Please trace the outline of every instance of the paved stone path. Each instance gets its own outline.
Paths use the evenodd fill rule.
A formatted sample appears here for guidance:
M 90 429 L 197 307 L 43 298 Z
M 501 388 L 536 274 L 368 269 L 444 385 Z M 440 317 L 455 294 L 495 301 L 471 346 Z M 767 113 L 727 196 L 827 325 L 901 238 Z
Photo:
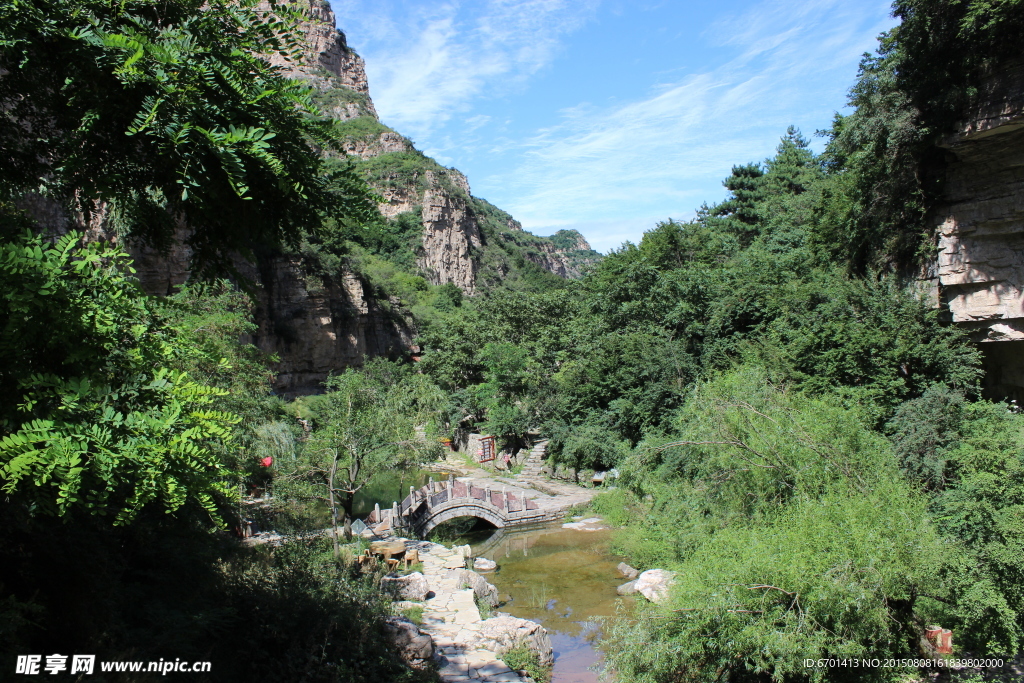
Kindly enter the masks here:
M 544 439 L 534 444 L 520 472 L 516 477 L 517 480 L 524 481 L 543 479 L 543 470 L 548 440 Z
M 425 541 L 409 541 L 407 547 L 417 549 L 424 568 L 423 573 L 434 596 L 425 601 L 421 630 L 431 636 L 437 649 L 441 679 L 447 683 L 467 681 L 508 682 L 522 682 L 531 680 L 511 670 L 498 656 L 481 641 L 480 631 L 483 620 L 474 598 L 474 589 L 462 587 L 458 570 L 465 568 L 463 555 L 441 545 Z

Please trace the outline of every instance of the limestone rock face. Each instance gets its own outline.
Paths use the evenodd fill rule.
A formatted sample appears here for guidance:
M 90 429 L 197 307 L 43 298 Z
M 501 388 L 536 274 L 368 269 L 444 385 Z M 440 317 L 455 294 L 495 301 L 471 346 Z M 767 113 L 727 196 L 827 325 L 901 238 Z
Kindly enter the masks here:
M 660 603 L 668 596 L 669 588 L 675 576 L 675 572 L 658 569 L 653 569 L 641 573 L 635 582 L 635 589 L 651 602 Z
M 553 650 L 550 638 L 546 630 L 538 623 L 510 616 L 503 615 L 490 618 L 481 622 L 478 633 L 482 645 L 500 656 L 516 647 L 525 646 L 539 655 L 541 665 L 547 666 L 553 664 Z
M 429 188 L 424 193 L 422 200 L 422 218 L 424 229 L 422 244 L 422 255 L 417 261 L 417 265 L 428 274 L 429 281 L 434 285 L 452 282 L 469 294 L 474 293 L 477 264 L 473 252 L 481 248 L 482 240 L 476 221 L 468 210 L 465 200 L 454 194 Z
M 175 231 L 173 243 L 167 253 L 162 253 L 139 242 L 132 241 L 124 245 L 133 258 L 137 277 L 144 290 L 150 294 L 165 296 L 173 293 L 177 287 L 185 283 L 190 275 L 190 262 L 193 250 L 184 243 L 191 233 L 188 228 L 181 226 Z
M 568 246 L 560 247 L 550 243 L 538 243 L 538 254 L 530 254 L 527 258 L 541 267 L 563 278 L 574 279 L 582 277 L 583 273 L 582 268 L 597 262 L 596 256 L 580 258 L 574 255 L 574 252 L 592 252 L 591 246 L 579 233 L 575 233 Z
M 348 155 L 357 156 L 363 159 L 374 157 L 387 153 L 409 151 L 411 146 L 406 138 L 393 131 L 385 131 L 377 139 L 370 141 L 362 139 L 352 139 L 345 141 L 343 148 Z
M 967 330 L 981 345 L 985 367 L 984 391 L 987 397 L 1024 399 L 1024 172 L 1024 61 L 991 75 L 980 87 L 975 110 L 968 112 L 956 133 L 945 138 L 941 144 L 949 151 L 945 173 L 944 202 L 934 210 L 939 250 L 937 258 L 925 275 L 936 304 L 947 311 L 952 322 Z
M 300 23 L 300 30 L 305 35 L 304 48 L 298 61 L 290 61 L 279 55 L 272 55 L 271 63 L 281 66 L 290 77 L 308 79 L 321 90 L 338 84 L 367 96 L 369 91 L 364 60 L 348 47 L 344 33 L 336 29 L 336 19 L 329 3 L 323 0 L 298 0 L 297 7 L 308 13 L 309 19 Z M 269 9 L 269 3 L 264 3 L 262 9 Z M 331 76 L 338 81 L 332 84 Z
M 965 324 L 981 341 L 1024 340 L 1024 178 L 1019 171 L 1024 165 L 1024 128 L 959 144 L 953 148 L 956 158 L 947 168 L 946 195 L 947 204 L 941 210 L 942 221 L 939 225 L 939 250 L 936 269 L 942 300 L 955 322 Z
M 279 355 L 275 390 L 286 395 L 315 393 L 330 373 L 346 367 L 361 366 L 364 357 L 398 357 L 412 346 L 412 329 L 397 300 L 384 303 L 373 297 L 359 278 L 349 272 L 334 280 L 311 278 L 304 272 L 301 259 L 296 257 L 281 257 L 264 264 L 260 278 L 262 285 L 257 301 L 256 320 L 258 331 L 253 335 L 252 343 L 265 352 Z

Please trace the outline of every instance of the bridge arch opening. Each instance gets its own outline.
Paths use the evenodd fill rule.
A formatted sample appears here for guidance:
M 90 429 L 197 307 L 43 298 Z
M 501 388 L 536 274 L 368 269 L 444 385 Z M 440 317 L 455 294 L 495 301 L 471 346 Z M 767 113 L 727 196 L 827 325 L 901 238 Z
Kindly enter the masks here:
M 437 543 L 448 543 L 458 539 L 480 536 L 482 538 L 486 538 L 493 534 L 498 527 L 495 523 L 488 519 L 478 516 L 464 515 L 451 518 L 436 524 L 426 534 L 426 539 Z

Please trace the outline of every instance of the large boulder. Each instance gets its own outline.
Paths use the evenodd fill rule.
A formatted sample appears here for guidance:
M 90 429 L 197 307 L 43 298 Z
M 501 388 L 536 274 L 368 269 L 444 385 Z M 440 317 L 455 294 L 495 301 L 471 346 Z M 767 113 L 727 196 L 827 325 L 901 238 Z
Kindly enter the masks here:
M 398 599 L 417 601 L 423 601 L 431 595 L 426 577 L 421 572 L 415 572 L 404 576 L 386 576 L 381 579 L 381 587 L 382 591 Z
M 399 616 L 387 617 L 384 624 L 386 632 L 403 660 L 410 663 L 417 660 L 428 660 L 432 658 L 434 653 L 434 644 L 430 635 L 421 632 L 418 626 L 407 618 Z
M 667 570 L 653 569 L 644 572 L 640 574 L 635 583 L 636 591 L 652 602 L 659 603 L 667 597 L 676 573 Z
M 486 558 L 475 558 L 473 570 L 478 571 L 493 571 L 497 569 L 497 563 Z
M 636 569 L 621 561 L 617 566 L 618 572 L 624 577 L 631 580 L 637 578 L 639 571 Z
M 497 588 L 493 585 L 489 583 L 479 574 L 473 571 L 464 569 L 462 570 L 456 570 L 456 577 L 460 584 L 465 585 L 473 589 L 475 598 L 479 601 L 489 605 L 492 607 L 497 606 L 499 602 Z
M 553 650 L 550 638 L 546 630 L 539 623 L 506 615 L 500 615 L 482 621 L 478 630 L 479 646 L 495 652 L 499 657 L 506 652 L 521 646 L 527 647 L 538 655 L 541 665 L 547 666 L 553 664 Z

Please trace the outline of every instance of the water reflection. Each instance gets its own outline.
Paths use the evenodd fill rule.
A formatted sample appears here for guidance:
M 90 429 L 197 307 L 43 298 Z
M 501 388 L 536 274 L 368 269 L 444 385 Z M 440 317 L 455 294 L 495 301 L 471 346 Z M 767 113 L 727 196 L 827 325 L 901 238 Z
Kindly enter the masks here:
M 616 565 L 623 559 L 609 552 L 610 532 L 564 529 L 557 523 L 523 530 L 499 531 L 489 534 L 476 534 L 466 539 L 473 547 L 474 555 L 497 561 L 500 570 L 486 576 L 498 589 L 501 599 L 507 601 L 502 610 L 519 617 L 538 621 L 550 632 L 555 653 L 554 683 L 597 683 L 597 674 L 589 669 L 599 663 L 600 657 L 592 642 L 600 635 L 601 619 L 613 616 L 620 601 L 633 599 L 618 597 L 616 587 L 625 581 L 617 574 Z

